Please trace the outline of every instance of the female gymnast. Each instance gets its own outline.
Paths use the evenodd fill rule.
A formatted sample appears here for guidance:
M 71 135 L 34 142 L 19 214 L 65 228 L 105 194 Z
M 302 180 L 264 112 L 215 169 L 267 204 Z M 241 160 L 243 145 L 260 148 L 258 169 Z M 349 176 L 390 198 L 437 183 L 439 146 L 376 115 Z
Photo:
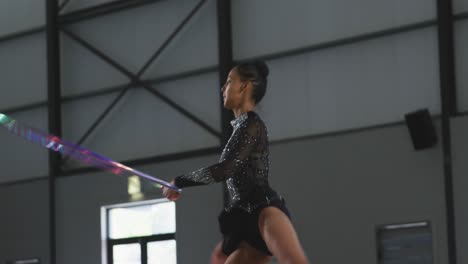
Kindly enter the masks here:
M 176 177 L 171 183 L 180 188 L 208 184 L 225 181 L 227 185 L 229 200 L 218 219 L 223 239 L 215 248 L 211 257 L 211 264 L 254 263 L 268 263 L 274 255 L 281 264 L 296 264 L 309 263 L 290 220 L 290 215 L 283 198 L 269 186 L 268 180 L 269 164 L 269 147 L 266 126 L 257 113 L 254 112 L 256 106 L 261 100 L 266 92 L 269 69 L 263 61 L 238 64 L 230 72 L 224 85 L 221 90 L 223 97 L 224 107 L 233 111 L 235 119 L 231 121 L 233 132 L 221 155 L 219 163 Z M 173 201 L 177 200 L 181 194 L 165 187 L 163 191 L 164 196 Z

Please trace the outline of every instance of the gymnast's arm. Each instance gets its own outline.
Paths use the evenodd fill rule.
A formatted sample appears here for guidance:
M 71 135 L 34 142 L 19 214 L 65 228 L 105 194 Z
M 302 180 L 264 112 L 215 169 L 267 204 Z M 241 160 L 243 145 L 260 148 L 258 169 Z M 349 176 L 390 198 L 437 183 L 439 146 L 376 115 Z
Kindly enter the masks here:
M 174 183 L 177 187 L 181 188 L 193 186 L 204 185 L 223 181 L 232 177 L 235 175 L 240 175 L 240 173 L 247 165 L 250 154 L 257 144 L 259 137 L 259 124 L 250 120 L 248 120 L 246 125 L 239 128 L 235 131 L 230 140 L 232 142 L 233 146 L 229 149 L 225 160 L 211 166 L 207 167 L 179 176 L 174 179 Z

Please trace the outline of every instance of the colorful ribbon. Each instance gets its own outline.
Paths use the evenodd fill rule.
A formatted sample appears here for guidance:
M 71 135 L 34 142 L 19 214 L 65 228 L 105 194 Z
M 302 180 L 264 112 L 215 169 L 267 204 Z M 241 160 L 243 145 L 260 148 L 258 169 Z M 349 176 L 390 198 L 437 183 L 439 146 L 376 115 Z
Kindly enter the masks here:
M 156 183 L 158 187 L 162 188 L 164 186 L 181 193 L 181 189 L 169 183 L 119 163 L 75 144 L 70 143 L 57 137 L 44 132 L 37 129 L 20 124 L 15 120 L 6 115 L 0 113 L 0 125 L 6 128 L 10 132 L 29 141 L 40 145 L 53 151 L 59 152 L 64 156 L 77 160 L 89 165 L 95 166 L 110 172 L 116 175 L 124 175 L 129 176 L 136 175 Z

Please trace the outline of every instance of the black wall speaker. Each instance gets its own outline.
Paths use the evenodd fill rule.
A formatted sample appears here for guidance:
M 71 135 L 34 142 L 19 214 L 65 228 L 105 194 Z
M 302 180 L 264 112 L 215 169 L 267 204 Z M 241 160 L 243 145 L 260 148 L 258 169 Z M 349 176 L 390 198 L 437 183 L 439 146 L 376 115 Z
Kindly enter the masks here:
M 406 122 L 412 141 L 415 150 L 420 150 L 432 147 L 437 143 L 437 136 L 436 131 L 431 118 L 429 111 L 426 109 L 423 109 L 405 114 L 405 118 Z

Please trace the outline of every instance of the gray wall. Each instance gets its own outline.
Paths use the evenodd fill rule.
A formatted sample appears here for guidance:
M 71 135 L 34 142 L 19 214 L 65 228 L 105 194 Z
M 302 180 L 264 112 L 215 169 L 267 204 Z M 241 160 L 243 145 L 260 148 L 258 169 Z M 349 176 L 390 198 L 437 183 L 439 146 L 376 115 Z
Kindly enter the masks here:
M 1 210 L 0 225 L 0 263 L 4 263 L 8 260 L 23 259 L 40 258 L 43 263 L 49 263 L 49 229 L 48 196 L 48 182 L 39 180 L 33 182 L 5 187 L 0 187 L 0 206 Z
M 313 139 L 272 145 L 272 185 L 284 194 L 293 214 L 293 221 L 306 250 L 313 263 L 377 263 L 375 229 L 377 225 L 427 220 L 431 221 L 433 225 L 434 253 L 435 263 L 447 263 L 443 186 L 443 177 L 440 147 L 424 151 L 415 152 L 412 147 L 406 126 L 397 126 L 335 136 L 319 137 Z
M 384 36 L 367 38 L 337 46 L 332 43 L 436 19 L 436 1 L 310 0 L 234 0 L 232 6 L 233 48 L 235 61 L 305 48 L 317 47 L 299 55 L 268 59 L 271 71 L 268 93 L 258 110 L 267 124 L 273 144 L 271 148 L 271 185 L 285 196 L 301 240 L 313 263 L 376 263 L 375 226 L 381 224 L 429 220 L 433 228 L 435 264 L 447 264 L 445 213 L 441 146 L 419 152 L 413 151 L 406 127 L 401 123 L 404 113 L 420 108 L 429 108 L 432 114 L 440 114 L 438 46 L 436 24 Z M 37 256 L 48 263 L 48 223 L 47 182 L 37 178 L 48 175 L 48 152 L 0 130 L 0 164 L 3 172 L 0 176 L 0 263 L 7 259 Z M 126 95 L 83 144 L 89 148 L 118 160 L 129 160 L 217 146 L 219 140 L 141 88 L 137 87 Z M 125 179 L 102 173 L 91 173 L 57 179 L 57 263 L 101 263 L 100 206 L 129 201 Z M 140 68 L 198 1 L 166 0 L 78 23 L 66 27 L 134 73 Z M 47 96 L 45 33 L 41 32 L 0 43 L 1 109 L 8 109 L 45 101 Z M 219 239 L 215 218 L 221 208 L 221 186 L 189 188 L 177 204 L 177 238 L 179 263 L 206 263 L 212 248 Z M 218 64 L 215 0 L 210 0 L 141 77 L 151 80 Z M 103 90 L 128 83 L 129 79 L 68 37 L 61 34 L 62 94 L 68 96 Z M 219 131 L 221 122 L 218 71 L 152 84 L 157 89 Z M 461 264 L 468 261 L 463 250 L 468 243 L 468 236 L 463 223 L 468 220 L 468 211 L 464 208 L 467 165 L 463 160 L 468 151 L 464 137 L 468 129 L 466 116 L 452 121 L 458 251 Z M 76 142 L 116 96 L 117 92 L 62 103 L 63 137 Z M 44 1 L 8 0 L 0 2 L 0 37 L 44 25 Z M 467 19 L 455 21 L 456 60 L 458 105 L 461 112 L 468 109 L 467 76 Z M 148 165 L 138 169 L 168 180 L 177 175 L 215 162 L 218 156 L 201 156 L 196 158 Z M 10 114 L 22 122 L 47 130 L 47 110 L 43 105 L 24 111 L 14 111 Z M 72 0 L 62 14 L 110 1 Z M 454 14 L 462 14 L 468 10 L 467 0 L 454 0 Z M 145 192 L 145 199 L 160 198 L 159 191 Z

